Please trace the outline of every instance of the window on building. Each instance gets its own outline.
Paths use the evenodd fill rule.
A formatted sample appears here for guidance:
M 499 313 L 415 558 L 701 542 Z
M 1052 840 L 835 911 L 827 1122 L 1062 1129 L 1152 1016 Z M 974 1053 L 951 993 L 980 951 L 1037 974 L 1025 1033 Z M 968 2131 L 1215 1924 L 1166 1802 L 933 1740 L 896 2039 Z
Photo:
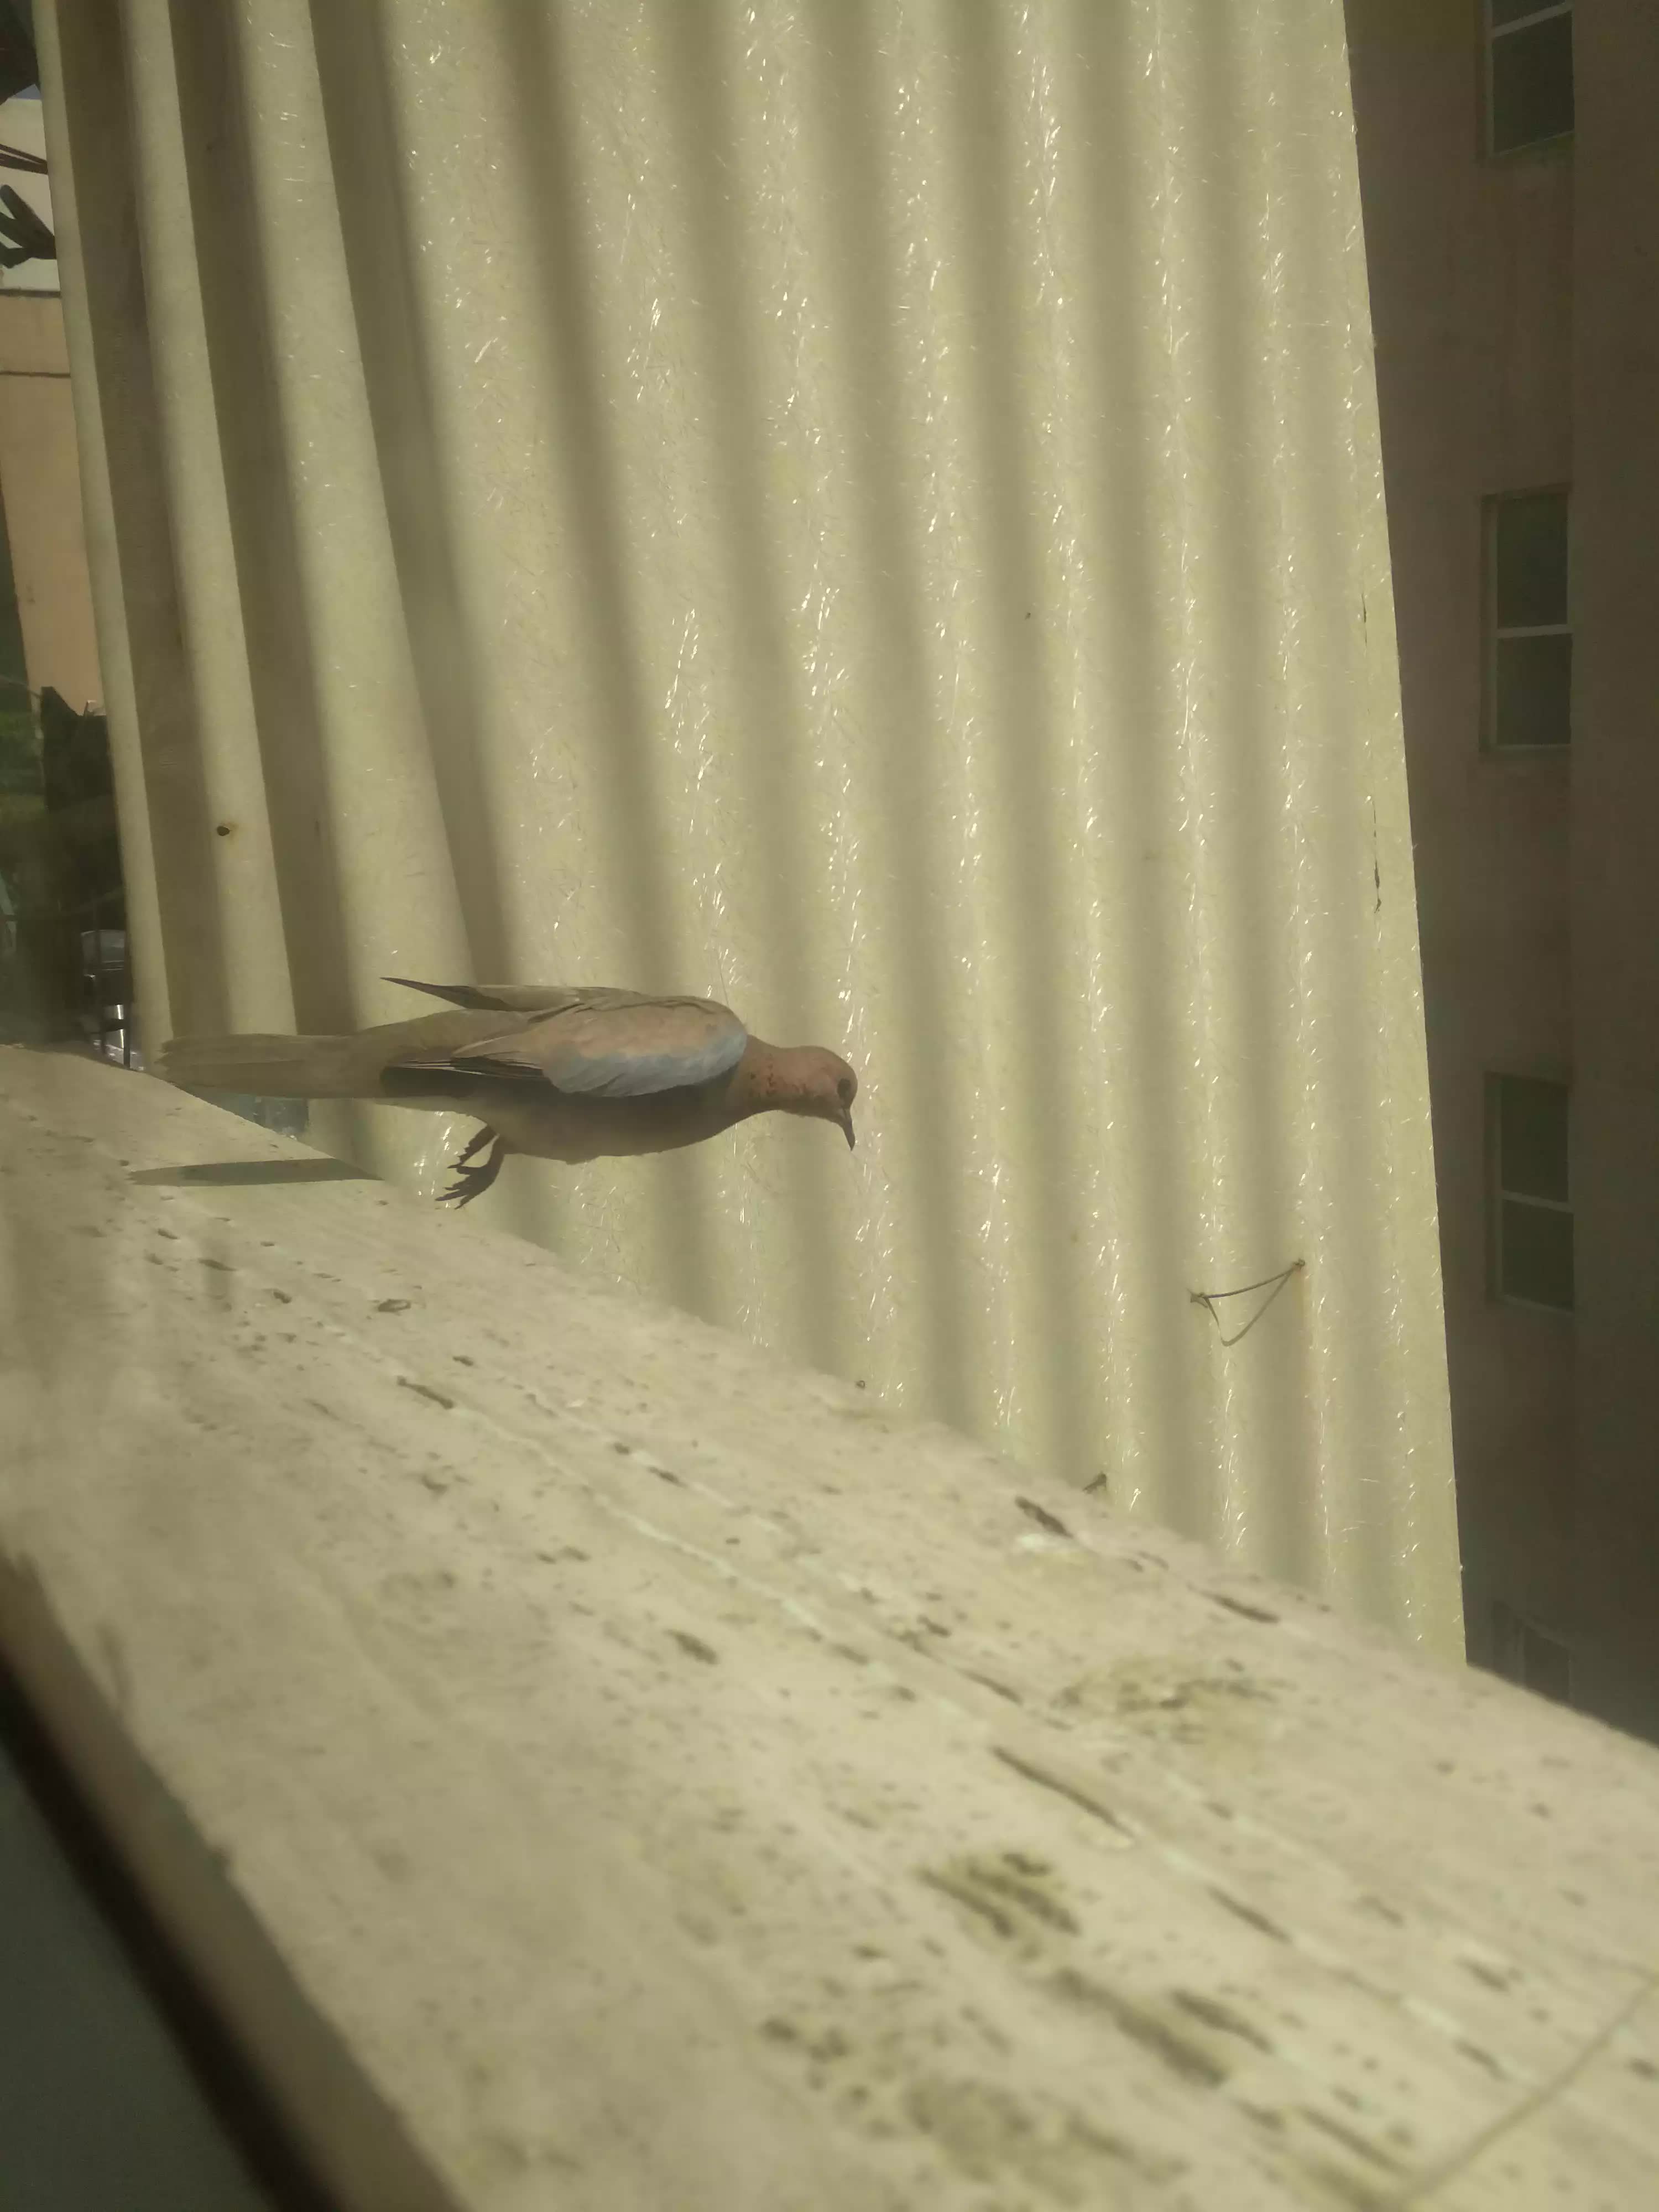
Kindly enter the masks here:
M 1487 151 L 1497 155 L 1567 137 L 1574 129 L 1572 9 L 1569 0 L 1486 0 Z
M 0 500 L 0 825 L 19 814 L 39 811 L 41 781 L 40 750 L 25 662 L 21 629 L 3 503 Z
M 1495 1672 L 1543 1696 L 1564 1704 L 1571 1703 L 1571 1654 L 1569 1645 L 1533 1625 L 1501 1600 L 1492 1605 L 1492 1666 Z
M 1568 596 L 1569 500 L 1565 489 L 1553 489 L 1505 495 L 1487 501 L 1486 512 L 1486 744 L 1498 750 L 1564 747 L 1570 740 L 1572 647 Z
M 1498 1296 L 1532 1305 L 1571 1310 L 1574 1304 L 1573 1223 L 1569 1187 L 1569 1091 L 1565 1085 L 1526 1077 L 1499 1075 L 1490 1078 L 1488 1103 L 1492 1172 L 1492 1280 Z

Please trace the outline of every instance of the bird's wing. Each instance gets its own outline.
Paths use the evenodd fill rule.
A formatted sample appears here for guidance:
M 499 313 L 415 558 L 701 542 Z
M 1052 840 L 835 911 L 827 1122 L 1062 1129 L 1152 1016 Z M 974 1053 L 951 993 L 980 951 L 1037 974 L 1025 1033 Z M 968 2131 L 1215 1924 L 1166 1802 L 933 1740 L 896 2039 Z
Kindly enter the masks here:
M 458 1074 L 544 1085 L 567 1095 L 619 1097 L 658 1093 L 711 1082 L 734 1068 L 747 1045 L 747 1031 L 736 1015 L 718 1002 L 689 999 L 659 999 L 618 991 L 592 990 L 569 993 L 567 1003 L 538 1018 L 522 1016 L 510 1030 L 430 1054 L 417 1050 L 392 1064 L 403 1068 L 441 1066 Z
M 639 994 L 605 990 L 585 990 L 579 987 L 527 985 L 458 984 L 441 985 L 403 978 L 386 977 L 383 980 L 441 999 L 464 1009 L 534 1014 L 555 1012 L 579 1004 L 635 1000 Z

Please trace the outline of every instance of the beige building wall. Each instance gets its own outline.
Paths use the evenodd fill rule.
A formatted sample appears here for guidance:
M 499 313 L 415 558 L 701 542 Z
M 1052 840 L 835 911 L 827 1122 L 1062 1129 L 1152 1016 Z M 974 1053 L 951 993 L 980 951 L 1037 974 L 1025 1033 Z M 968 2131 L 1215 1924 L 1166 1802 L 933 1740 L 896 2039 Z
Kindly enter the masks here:
M 1659 93 L 1659 12 L 1650 0 L 1602 0 L 1583 9 L 1578 45 L 1574 353 L 1577 665 L 1571 839 L 1575 1158 L 1578 1275 L 1577 1563 L 1583 1703 L 1620 1723 L 1659 1736 L 1659 158 L 1653 119 Z
M 1659 786 L 1651 599 L 1659 286 L 1649 220 L 1659 187 L 1646 120 L 1659 89 L 1659 13 L 1640 0 L 1577 10 L 1576 137 L 1497 160 L 1482 155 L 1480 16 L 1465 0 L 1348 0 L 1347 12 L 1400 641 L 1403 708 L 1418 881 L 1469 1656 L 1494 1663 L 1494 1606 L 1502 1606 L 1570 1646 L 1574 1702 L 1632 1726 L 1659 1731 L 1659 1508 L 1656 1508 L 1655 1085 L 1653 837 Z M 1481 750 L 1482 500 L 1490 494 L 1570 484 L 1576 682 L 1573 744 L 1556 756 Z M 1498 1301 L 1489 1285 L 1486 1079 L 1496 1072 L 1571 1080 L 1577 1311 L 1560 1316 Z
M 61 302 L 56 296 L 0 294 L 0 481 L 29 683 L 37 689 L 52 685 L 76 709 L 102 700 L 82 519 L 80 478 Z

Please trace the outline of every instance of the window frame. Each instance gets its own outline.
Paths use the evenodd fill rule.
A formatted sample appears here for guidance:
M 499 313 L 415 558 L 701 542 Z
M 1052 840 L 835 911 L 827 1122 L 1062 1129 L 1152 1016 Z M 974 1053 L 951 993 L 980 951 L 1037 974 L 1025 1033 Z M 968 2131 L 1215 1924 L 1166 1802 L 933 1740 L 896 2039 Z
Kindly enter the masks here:
M 1503 1599 L 1492 1599 L 1490 1609 L 1492 1672 L 1528 1691 L 1571 1710 L 1574 1703 L 1575 1652 L 1572 1641 Z M 1534 1662 L 1540 1645 L 1559 1655 L 1564 1685 L 1561 1695 L 1543 1686 L 1544 1669 Z
M 1487 1072 L 1486 1087 L 1488 1294 L 1493 1303 L 1571 1322 L 1577 1315 L 1577 1263 L 1575 1221 L 1573 1302 L 1567 1306 L 1527 1297 L 1504 1287 L 1503 1212 L 1506 1203 L 1522 1204 L 1539 1211 L 1576 1216 L 1571 1171 L 1571 1081 L 1558 1071 L 1510 1068 Z M 1567 1151 L 1565 1200 L 1554 1200 L 1507 1188 L 1504 1182 L 1502 1132 L 1502 1086 L 1506 1080 L 1547 1084 L 1566 1093 Z
M 1571 483 L 1555 481 L 1484 494 L 1481 501 L 1481 676 L 1479 747 L 1482 754 L 1499 758 L 1534 759 L 1571 757 L 1573 736 L 1572 698 L 1570 689 L 1566 736 L 1559 741 L 1525 744 L 1500 743 L 1498 733 L 1498 673 L 1500 641 L 1504 639 L 1563 635 L 1573 640 L 1573 516 Z M 1499 508 L 1507 501 L 1559 495 L 1564 505 L 1566 563 L 1566 619 L 1559 623 L 1499 626 L 1498 620 L 1498 533 Z
M 1481 109 L 1479 151 L 1484 160 L 1501 162 L 1554 151 L 1570 146 L 1576 134 L 1576 83 L 1574 123 L 1565 131 L 1500 149 L 1495 147 L 1494 52 L 1496 42 L 1551 19 L 1574 16 L 1576 0 L 1540 0 L 1525 15 L 1501 26 L 1492 22 L 1492 0 L 1478 0 L 1481 58 Z

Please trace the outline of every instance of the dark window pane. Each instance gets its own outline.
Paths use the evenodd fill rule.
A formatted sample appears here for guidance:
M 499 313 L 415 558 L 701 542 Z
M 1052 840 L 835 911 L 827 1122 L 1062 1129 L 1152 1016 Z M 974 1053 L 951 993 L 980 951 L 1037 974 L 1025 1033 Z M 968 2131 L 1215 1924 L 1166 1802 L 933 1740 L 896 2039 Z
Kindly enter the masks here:
M 1496 641 L 1496 687 L 1493 741 L 1499 747 L 1567 745 L 1571 736 L 1571 635 L 1561 633 L 1498 638 Z
M 1499 499 L 1496 503 L 1494 523 L 1495 546 L 1496 622 L 1499 628 L 1559 624 L 1567 622 L 1567 497 L 1563 492 L 1545 492 Z
M 1508 1076 L 1499 1078 L 1499 1187 L 1504 1193 L 1566 1202 L 1568 1196 L 1568 1090 L 1564 1085 Z
M 1502 153 L 1571 132 L 1573 128 L 1572 19 L 1570 13 L 1498 35 L 1492 39 L 1492 143 L 1493 153 Z
M 41 786 L 39 750 L 29 693 L 8 534 L 3 512 L 0 507 L 0 793 L 26 794 L 38 799 Z M 0 820 L 9 810 L 6 799 L 0 796 Z
M 1522 1623 L 1513 1609 L 1502 1600 L 1494 1600 L 1492 1607 L 1491 1666 L 1492 1671 L 1517 1683 L 1522 1679 Z
M 1528 1625 L 1522 1630 L 1522 1680 L 1529 1690 L 1564 1704 L 1570 1702 L 1570 1662 L 1568 1648 L 1558 1641 Z
M 1500 1291 L 1504 1297 L 1569 1310 L 1573 1307 L 1573 1218 L 1570 1212 L 1505 1198 L 1502 1206 L 1502 1258 Z

